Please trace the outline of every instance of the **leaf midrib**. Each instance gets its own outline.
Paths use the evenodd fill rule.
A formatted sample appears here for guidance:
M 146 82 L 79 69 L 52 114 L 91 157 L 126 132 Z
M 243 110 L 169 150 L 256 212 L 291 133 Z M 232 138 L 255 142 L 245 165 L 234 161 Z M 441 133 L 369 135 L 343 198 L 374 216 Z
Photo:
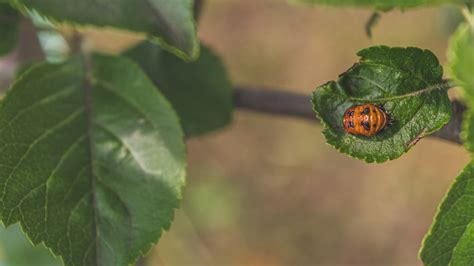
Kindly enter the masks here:
M 92 68 L 92 58 L 87 54 L 81 54 L 81 61 L 83 68 L 83 93 L 87 124 L 88 146 L 88 151 L 91 162 L 94 161 L 95 155 L 93 150 L 92 135 L 92 126 L 93 120 L 92 115 L 92 84 L 91 77 L 93 73 Z M 91 182 L 91 193 L 95 227 L 96 232 L 95 233 L 96 257 L 95 259 L 96 265 L 100 265 L 99 261 L 100 255 L 100 245 L 98 245 L 98 238 L 100 233 L 99 228 L 99 220 L 97 200 L 96 192 L 97 188 L 96 184 L 97 180 L 94 169 L 94 164 L 91 164 L 90 170 Z M 90 246 L 87 251 L 84 253 L 83 262 L 89 252 Z
M 111 83 L 93 75 L 93 59 L 83 55 L 84 76 L 83 81 L 84 100 L 87 119 L 88 137 L 89 143 L 88 147 L 91 164 L 90 172 L 92 180 L 91 185 L 91 194 L 93 203 L 94 215 L 96 230 L 95 238 L 96 248 L 96 261 L 97 265 L 101 265 L 100 261 L 101 245 L 98 245 L 100 236 L 100 219 L 96 193 L 98 183 L 103 184 L 95 173 L 98 171 L 94 168 L 97 166 L 105 167 L 109 169 L 111 168 L 97 160 L 93 148 L 95 146 L 92 140 L 94 125 L 99 127 L 103 130 L 106 130 L 108 134 L 113 134 L 116 139 L 120 142 L 121 146 L 125 147 L 135 161 L 146 174 L 156 175 L 158 174 L 146 169 L 143 164 L 132 152 L 132 148 L 128 147 L 120 137 L 110 131 L 110 129 L 95 121 L 93 118 L 94 113 L 92 101 L 92 89 L 103 89 L 118 99 L 124 102 L 126 106 L 130 108 L 139 115 L 157 132 L 159 132 L 159 128 L 138 105 L 116 92 Z M 110 190 L 119 198 L 122 200 L 123 205 L 130 214 L 129 208 L 123 200 L 115 190 L 108 188 Z M 129 214 L 129 223 L 132 227 L 132 220 Z M 109 245 L 103 238 L 105 244 Z M 128 242 L 132 242 L 131 238 Z

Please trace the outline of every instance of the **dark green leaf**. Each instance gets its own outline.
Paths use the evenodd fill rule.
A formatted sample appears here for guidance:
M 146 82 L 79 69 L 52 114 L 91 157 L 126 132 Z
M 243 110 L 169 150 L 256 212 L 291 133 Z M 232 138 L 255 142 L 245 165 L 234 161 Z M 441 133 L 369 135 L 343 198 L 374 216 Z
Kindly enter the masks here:
M 442 80 L 442 68 L 439 64 L 437 58 L 429 51 L 416 48 L 390 48 L 383 45 L 362 50 L 357 54 L 361 57 L 360 62 L 341 75 L 338 81 L 332 81 L 317 88 L 313 94 L 313 103 L 316 114 L 321 120 L 325 127 L 324 134 L 328 143 L 342 152 L 367 162 L 380 162 L 397 158 L 413 146 L 421 138 L 437 130 L 449 121 L 451 114 L 451 109 L 446 90 L 449 85 Z M 374 136 L 370 137 L 351 135 L 344 130 L 342 121 L 344 113 L 349 107 L 369 103 L 381 105 L 390 118 L 391 122 L 386 128 Z
M 163 229 L 169 229 L 174 210 L 178 206 L 184 181 L 185 151 L 182 132 L 176 115 L 170 105 L 141 70 L 129 60 L 110 56 L 96 55 L 86 60 L 75 58 L 60 65 L 42 64 L 32 68 L 16 82 L 2 103 L 0 115 L 0 195 L 1 199 L 0 212 L 2 221 L 7 225 L 20 221 L 23 229 L 34 244 L 42 242 L 56 254 L 61 255 L 66 265 L 127 265 L 132 263 L 158 240 Z
M 420 256 L 425 265 L 430 266 L 461 265 L 472 265 L 473 254 L 472 251 L 474 240 L 474 229 L 472 224 L 474 217 L 474 161 L 467 165 L 463 171 L 456 179 L 445 198 L 441 204 L 430 231 L 423 242 L 422 248 L 420 252 Z
M 23 265 L 46 266 L 50 266 L 61 265 L 60 260 L 56 258 L 42 245 L 34 247 L 22 232 L 18 225 L 13 225 L 6 229 L 0 227 L 0 265 L 8 266 L 9 265 Z
M 224 67 L 220 60 L 210 49 L 205 46 L 201 47 L 201 56 L 197 61 L 189 63 L 178 59 L 154 44 L 147 42 L 143 42 L 134 47 L 124 54 L 138 62 L 172 104 L 176 110 L 180 118 L 182 125 L 187 136 L 198 135 L 224 127 L 230 122 L 233 108 L 232 101 L 232 87 Z
M 15 47 L 17 42 L 19 26 L 20 16 L 17 11 L 10 7 L 10 5 L 0 2 L 0 56 L 5 55 L 12 51 Z
M 470 0 L 291 0 L 294 1 L 308 4 L 319 5 L 344 6 L 363 7 L 372 8 L 380 10 L 388 10 L 394 8 L 399 8 L 403 9 L 416 7 L 421 6 L 430 6 L 444 4 L 463 4 Z
M 193 0 L 132 0 L 53 0 L 11 0 L 20 8 L 34 9 L 40 13 L 53 21 L 70 23 L 85 26 L 89 25 L 105 27 L 113 27 L 143 33 L 150 36 L 171 51 L 187 59 L 194 59 L 198 57 L 199 47 L 196 35 L 193 13 Z

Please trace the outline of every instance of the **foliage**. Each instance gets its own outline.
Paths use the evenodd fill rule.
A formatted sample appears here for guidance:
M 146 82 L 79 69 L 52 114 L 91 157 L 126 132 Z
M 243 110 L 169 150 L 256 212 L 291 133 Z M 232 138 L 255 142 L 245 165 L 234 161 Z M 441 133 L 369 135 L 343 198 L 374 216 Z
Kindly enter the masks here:
M 56 254 L 61 255 L 66 265 L 128 265 L 145 253 L 161 234 L 162 229 L 169 229 L 174 209 L 178 207 L 184 181 L 185 153 L 182 134 L 177 117 L 170 105 L 139 68 L 126 59 L 111 56 L 95 55 L 90 58 L 73 58 L 65 63 L 57 65 L 41 64 L 28 71 L 13 86 L 3 102 L 0 115 L 0 153 L 1 217 L 6 226 L 19 221 L 33 243 L 42 242 Z
M 193 0 L 175 0 L 171 2 L 167 0 L 139 0 L 135 1 L 123 0 L 83 0 L 79 1 L 73 0 L 10 0 L 17 8 L 22 9 L 34 10 L 54 21 L 72 24 L 86 26 L 90 25 L 104 27 L 111 27 L 138 32 L 152 36 L 152 40 L 156 41 L 171 51 L 187 59 L 195 59 L 198 55 L 199 47 L 196 35 L 192 9 L 193 4 Z
M 332 81 L 317 88 L 313 94 L 313 103 L 315 112 L 325 126 L 324 134 L 328 143 L 344 153 L 368 162 L 383 162 L 389 159 L 396 159 L 409 149 L 421 138 L 437 130 L 449 121 L 451 114 L 451 109 L 447 93 L 442 88 L 446 87 L 442 79 L 443 72 L 435 56 L 429 51 L 416 48 L 390 48 L 383 45 L 362 50 L 358 54 L 362 59 L 339 77 L 338 81 Z M 353 106 L 365 103 L 372 103 L 382 106 L 390 118 L 391 122 L 386 128 L 373 137 L 357 136 L 347 133 L 343 127 L 342 121 L 345 110 Z
M 151 78 L 162 92 L 172 104 L 179 116 L 184 130 L 187 136 L 195 136 L 215 130 L 225 126 L 230 122 L 232 114 L 232 104 L 233 97 L 232 92 L 232 86 L 221 60 L 208 48 L 202 45 L 200 58 L 194 62 L 185 62 L 179 59 L 152 43 L 148 42 L 142 42 L 124 53 L 125 55 L 136 61 Z M 187 78 L 180 78 L 183 76 Z
M 0 217 L 5 225 L 19 223 L 33 244 L 42 243 L 69 265 L 129 265 L 145 254 L 171 224 L 175 208 L 179 207 L 185 174 L 186 157 L 183 137 L 209 133 L 231 123 L 233 108 L 233 90 L 223 63 L 208 47 L 199 44 L 193 11 L 194 0 L 80 0 L 0 0 L 0 56 L 11 52 L 16 43 L 19 21 L 37 13 L 55 24 L 67 24 L 76 27 L 108 27 L 142 34 L 146 39 L 118 56 L 95 54 L 86 50 L 76 51 L 78 55 L 61 54 L 60 61 L 69 56 L 62 64 L 40 63 L 27 69 L 15 81 L 0 107 Z M 412 47 L 395 48 L 376 46 L 359 51 L 360 61 L 334 81 L 319 86 L 312 95 L 314 110 L 325 127 L 324 132 L 327 142 L 342 152 L 367 162 L 382 162 L 399 157 L 425 136 L 439 129 L 449 121 L 452 112 L 446 90 L 453 84 L 443 79 L 443 70 L 433 52 Z M 420 253 L 421 258 L 426 265 L 469 265 L 473 263 L 474 227 L 473 192 L 474 162 L 470 162 L 458 177 L 441 205 L 435 221 Z M 463 138 L 469 151 L 474 152 L 474 77 L 474 40 L 472 15 L 468 14 L 469 24 L 461 25 L 450 44 L 449 76 L 464 89 L 469 110 L 464 122 Z M 342 125 L 343 113 L 347 108 L 364 103 L 379 104 L 390 117 L 390 124 L 373 138 L 347 134 Z M 441 4 L 465 4 L 467 0 L 297 0 L 302 3 L 324 5 L 365 7 L 383 11 Z M 60 34 L 52 27 L 52 34 Z
M 425 265 L 472 265 L 473 260 L 472 255 L 473 234 L 472 223 L 474 216 L 472 209 L 474 202 L 474 162 L 471 162 L 456 179 L 439 208 L 439 210 L 431 229 L 423 243 L 423 248 L 419 254 Z M 471 254 L 465 257 L 465 253 Z
M 474 211 L 472 207 L 474 203 L 474 189 L 472 180 L 474 179 L 474 162 L 470 162 L 457 178 L 440 206 L 434 222 L 430 231 L 426 237 L 420 252 L 420 257 L 426 265 L 472 265 L 474 262 L 474 254 L 472 253 L 474 242 Z M 474 48 L 473 29 L 469 26 L 464 24 L 459 26 L 450 43 L 449 52 L 449 71 L 452 77 L 463 90 L 466 96 L 466 101 L 468 108 L 464 121 L 462 134 L 466 147 L 471 153 L 474 152 L 474 118 L 473 114 L 474 92 L 474 79 L 472 75 L 472 70 L 474 66 Z
M 466 24 L 461 24 L 458 29 L 454 34 L 450 42 L 450 46 L 448 51 L 449 61 L 449 66 L 448 70 L 450 75 L 463 90 L 467 94 L 468 104 L 474 103 L 474 75 L 472 75 L 472 70 L 474 66 L 474 34 L 471 27 Z
M 474 77 L 472 74 L 472 69 L 474 69 L 474 35 L 471 28 L 468 25 L 462 24 L 452 38 L 449 51 L 450 63 L 449 68 L 452 76 L 461 87 L 462 87 L 466 97 L 466 101 L 469 106 L 463 126 L 462 136 L 466 147 L 470 152 L 474 152 L 474 110 L 471 108 L 474 107 Z

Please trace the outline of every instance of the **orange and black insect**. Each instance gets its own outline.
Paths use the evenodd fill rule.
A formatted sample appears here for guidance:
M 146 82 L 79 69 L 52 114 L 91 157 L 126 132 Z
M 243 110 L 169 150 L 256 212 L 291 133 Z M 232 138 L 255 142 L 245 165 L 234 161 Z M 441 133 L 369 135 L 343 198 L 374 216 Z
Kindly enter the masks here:
M 385 128 L 389 122 L 390 118 L 382 108 L 373 104 L 364 104 L 362 105 L 354 106 L 347 109 L 344 114 L 343 119 L 343 126 L 346 132 L 356 135 L 361 135 L 369 137 L 373 136 Z

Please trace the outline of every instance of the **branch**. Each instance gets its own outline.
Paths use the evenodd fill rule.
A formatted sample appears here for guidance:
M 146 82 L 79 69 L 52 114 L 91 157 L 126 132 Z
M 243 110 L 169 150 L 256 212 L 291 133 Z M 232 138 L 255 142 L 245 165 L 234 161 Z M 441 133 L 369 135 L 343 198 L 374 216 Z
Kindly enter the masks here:
M 234 102 L 235 106 L 238 108 L 270 114 L 282 115 L 307 119 L 320 123 L 315 116 L 309 96 L 285 91 L 259 88 L 238 87 L 235 89 Z M 432 136 L 455 143 L 460 144 L 462 143 L 460 136 L 461 126 L 463 115 L 466 108 L 463 104 L 458 101 L 452 101 L 452 107 L 453 109 L 451 121 L 440 130 L 431 135 Z

